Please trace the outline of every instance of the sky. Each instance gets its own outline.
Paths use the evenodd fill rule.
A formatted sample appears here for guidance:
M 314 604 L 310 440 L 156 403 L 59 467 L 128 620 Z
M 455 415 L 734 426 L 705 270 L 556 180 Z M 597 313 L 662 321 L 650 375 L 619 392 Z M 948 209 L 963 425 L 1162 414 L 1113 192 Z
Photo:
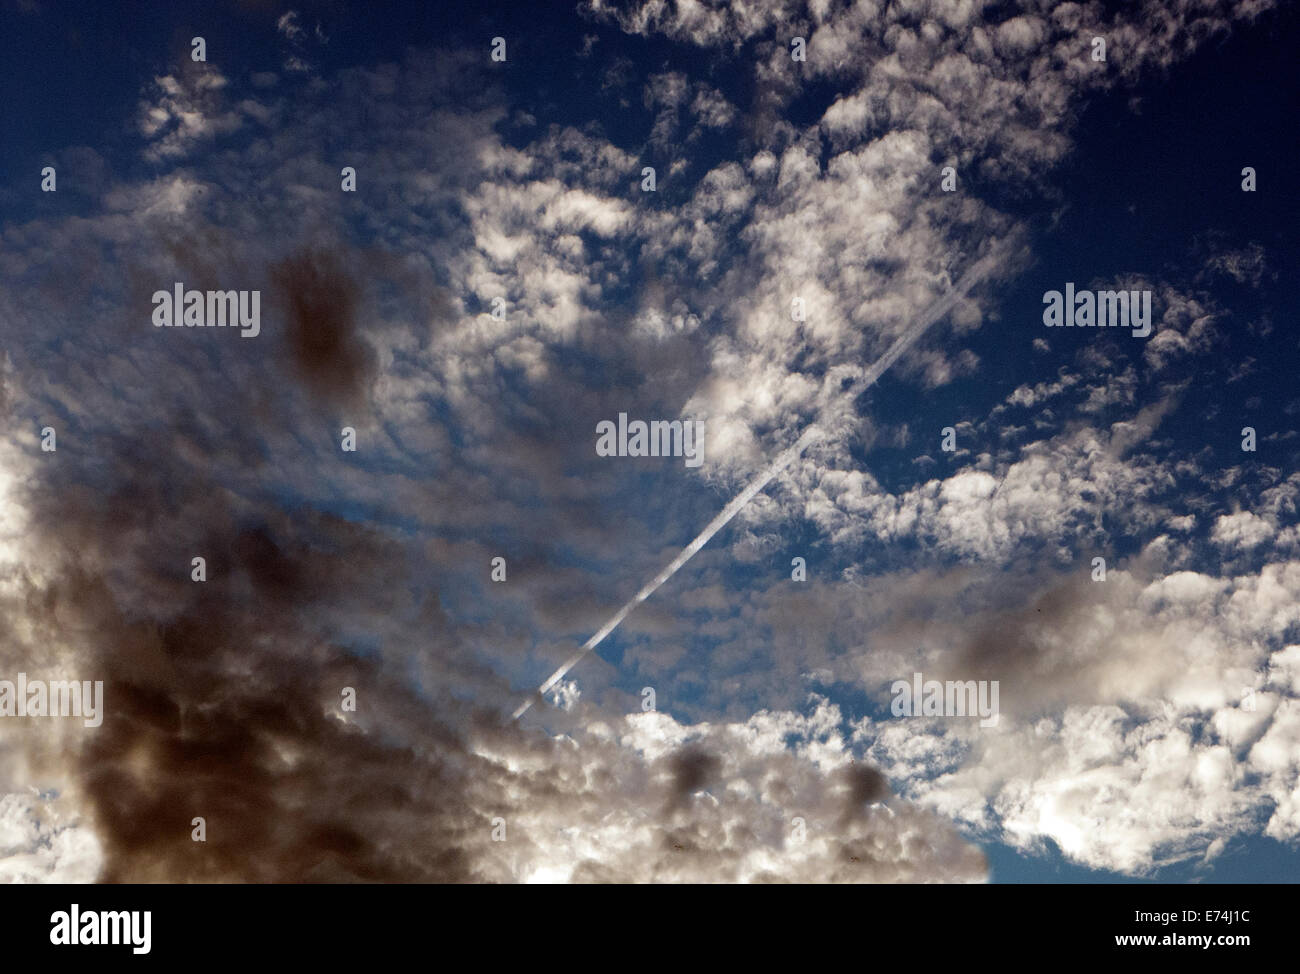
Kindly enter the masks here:
M 1056 3 L 1022 0 L 445 4 L 0 2 L 0 879 L 16 882 L 1294 882 L 1300 875 L 1300 298 L 1296 284 L 1300 9 L 1270 0 Z M 4 684 L 28 679 L 103 681 L 103 723 L 5 713 Z M 157 325 L 159 301 L 175 288 L 258 294 L 258 330 Z M 1150 327 L 1049 328 L 1044 309 L 1066 288 L 1148 295 Z M 599 431 L 622 416 L 702 429 L 697 456 L 607 455 Z M 996 717 L 900 711 L 898 685 L 914 679 L 997 688 Z M 755 482 L 761 485 L 691 558 L 621 619 L 618 613 Z

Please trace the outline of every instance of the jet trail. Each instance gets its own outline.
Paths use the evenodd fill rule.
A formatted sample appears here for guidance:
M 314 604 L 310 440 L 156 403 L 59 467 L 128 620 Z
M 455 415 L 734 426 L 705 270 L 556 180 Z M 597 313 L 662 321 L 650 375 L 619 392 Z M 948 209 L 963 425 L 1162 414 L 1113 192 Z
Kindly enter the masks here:
M 514 711 L 512 719 L 517 719 L 566 675 L 568 671 L 597 646 L 641 603 L 670 578 L 778 474 L 824 433 L 815 419 L 799 438 L 782 452 L 761 472 L 658 574 L 648 582 Z M 923 311 L 886 352 L 841 394 L 840 398 L 851 401 L 875 383 L 884 372 L 932 325 L 946 314 L 977 283 L 988 275 L 999 258 L 995 251 L 974 263 L 962 276 L 950 291 Z

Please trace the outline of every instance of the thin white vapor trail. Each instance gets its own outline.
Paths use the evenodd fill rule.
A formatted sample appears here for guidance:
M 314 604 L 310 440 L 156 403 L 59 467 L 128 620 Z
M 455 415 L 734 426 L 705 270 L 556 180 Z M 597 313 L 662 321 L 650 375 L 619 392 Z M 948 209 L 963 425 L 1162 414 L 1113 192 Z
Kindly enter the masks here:
M 762 471 L 659 573 L 648 582 L 546 680 L 534 694 L 525 699 L 513 713 L 513 719 L 517 719 L 528 710 L 534 701 L 552 688 L 588 653 L 598 646 L 632 611 L 670 578 L 778 474 L 824 433 L 815 419 L 795 442 L 784 450 Z M 885 353 L 837 397 L 851 401 L 875 383 L 884 372 L 933 324 L 940 319 L 977 283 L 988 275 L 1000 257 L 995 251 L 972 264 L 951 289 L 922 312 Z

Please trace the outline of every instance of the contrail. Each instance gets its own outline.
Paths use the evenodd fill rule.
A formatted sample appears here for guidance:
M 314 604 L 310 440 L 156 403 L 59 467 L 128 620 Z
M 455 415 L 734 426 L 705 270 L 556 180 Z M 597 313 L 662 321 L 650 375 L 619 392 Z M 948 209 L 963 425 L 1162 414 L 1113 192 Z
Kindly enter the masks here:
M 778 474 L 824 433 L 818 426 L 818 420 L 814 420 L 795 442 L 784 450 L 737 495 L 664 569 L 648 582 L 514 711 L 512 719 L 517 719 L 566 675 L 568 671 L 597 646 L 641 603 L 670 578 Z M 886 352 L 857 379 L 839 398 L 851 401 L 872 385 L 929 327 L 944 316 L 974 285 L 987 276 L 999 258 L 995 251 L 975 262 L 948 292 L 923 311 Z

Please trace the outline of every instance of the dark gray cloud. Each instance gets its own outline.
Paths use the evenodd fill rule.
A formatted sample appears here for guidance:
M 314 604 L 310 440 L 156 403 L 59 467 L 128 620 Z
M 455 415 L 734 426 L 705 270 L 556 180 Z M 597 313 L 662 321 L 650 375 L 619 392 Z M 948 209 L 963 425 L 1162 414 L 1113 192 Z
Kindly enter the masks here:
M 374 353 L 360 338 L 358 318 L 363 289 L 344 262 L 344 257 L 331 251 L 310 250 L 286 257 L 272 268 L 271 279 L 275 289 L 274 300 L 285 320 L 285 338 L 294 368 L 313 391 L 326 398 L 355 403 L 374 373 Z

